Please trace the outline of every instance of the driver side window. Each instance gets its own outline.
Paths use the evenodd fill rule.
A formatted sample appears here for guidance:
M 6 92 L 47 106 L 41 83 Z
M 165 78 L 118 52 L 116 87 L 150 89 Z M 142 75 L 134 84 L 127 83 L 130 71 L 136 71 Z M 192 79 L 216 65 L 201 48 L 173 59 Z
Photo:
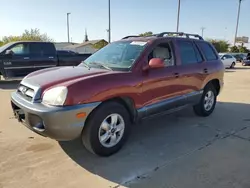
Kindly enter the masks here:
M 175 65 L 173 57 L 173 52 L 172 54 L 171 48 L 169 44 L 170 43 L 162 43 L 158 45 L 157 45 L 150 54 L 148 59 L 149 59 L 150 62 L 150 59 L 155 58 L 159 58 L 163 59 L 166 66 L 173 66 Z
M 14 54 L 15 55 L 22 55 L 29 54 L 29 51 L 28 44 L 18 44 L 14 46 L 10 49 Z

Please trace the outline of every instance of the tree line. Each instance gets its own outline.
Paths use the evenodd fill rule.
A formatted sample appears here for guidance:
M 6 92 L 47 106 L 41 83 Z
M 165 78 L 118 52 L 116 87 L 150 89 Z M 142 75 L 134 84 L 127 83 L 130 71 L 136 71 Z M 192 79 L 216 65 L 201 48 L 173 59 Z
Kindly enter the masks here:
M 28 30 L 25 30 L 21 35 L 17 36 L 5 36 L 0 39 L 0 46 L 4 45 L 10 42 L 21 41 L 42 41 L 47 42 L 51 42 L 55 41 L 51 38 L 45 33 L 41 33 L 39 29 L 32 29 Z
M 5 36 L 0 39 L 0 46 L 2 46 L 10 42 L 23 41 L 34 41 L 49 42 L 53 42 L 55 41 L 51 38 L 45 33 L 41 33 L 39 29 L 36 28 L 36 29 L 25 30 L 21 35 L 17 36 Z M 94 44 L 93 48 L 99 49 L 107 45 L 108 43 L 104 40 L 103 40 L 98 43 Z
M 49 42 L 53 42 L 55 41 L 51 38 L 45 33 L 41 33 L 39 29 L 32 29 L 28 30 L 25 30 L 21 35 L 17 36 L 4 36 L 0 42 L 0 46 L 1 46 L 10 42 L 21 41 L 40 41 Z M 224 40 L 210 39 L 205 39 L 208 41 L 212 43 L 218 52 L 218 53 L 223 52 L 242 53 L 246 53 L 250 52 L 250 49 L 248 49 L 244 46 L 243 45 L 235 46 L 230 46 L 230 44 L 228 41 Z M 144 33 L 139 34 L 139 36 L 148 36 L 153 35 L 153 32 L 149 31 Z M 94 47 L 99 49 L 108 44 L 106 43 Z

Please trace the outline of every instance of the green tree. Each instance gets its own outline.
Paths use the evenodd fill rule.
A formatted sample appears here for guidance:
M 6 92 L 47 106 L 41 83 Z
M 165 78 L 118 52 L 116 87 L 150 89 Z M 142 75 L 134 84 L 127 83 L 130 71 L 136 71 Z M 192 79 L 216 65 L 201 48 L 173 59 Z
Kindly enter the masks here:
M 54 42 L 52 41 L 54 40 L 49 37 L 48 36 L 46 33 L 40 33 L 40 30 L 38 29 L 33 29 L 29 30 L 25 30 L 23 34 L 22 33 L 21 38 L 22 40 L 31 41 L 39 41 L 50 42 Z
M 209 42 L 213 44 L 216 49 L 218 53 L 223 52 L 228 52 L 229 48 L 230 45 L 228 41 L 223 40 L 209 39 L 208 40 Z
M 240 53 L 249 53 L 250 52 L 249 48 L 248 50 L 245 46 L 238 46 L 238 49 Z
M 99 42 L 94 44 L 93 47 L 97 49 L 101 49 L 102 48 L 108 44 L 108 42 L 104 40 L 103 40 L 99 41 Z
M 230 52 L 235 53 L 239 53 L 239 50 L 237 46 L 233 46 L 230 48 Z
M 0 46 L 10 42 L 21 41 L 40 41 L 49 42 L 53 42 L 53 38 L 52 40 L 46 33 L 40 33 L 40 30 L 38 29 L 32 29 L 28 30 L 25 30 L 23 34 L 19 36 L 4 36 L 0 42 Z
M 149 36 L 153 35 L 153 32 L 149 31 L 144 33 L 139 34 L 139 36 Z

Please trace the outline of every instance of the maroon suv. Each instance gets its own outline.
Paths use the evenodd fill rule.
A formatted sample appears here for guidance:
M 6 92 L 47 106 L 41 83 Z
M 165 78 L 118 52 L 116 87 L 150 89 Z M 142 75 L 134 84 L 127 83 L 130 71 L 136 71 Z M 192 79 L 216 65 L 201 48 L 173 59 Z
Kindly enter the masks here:
M 33 131 L 41 135 L 57 140 L 71 140 L 81 137 L 83 143 L 86 148 L 97 155 L 108 156 L 118 151 L 126 141 L 131 127 L 136 120 L 176 111 L 192 104 L 195 113 L 200 116 L 209 116 L 214 110 L 216 103 L 216 99 L 223 85 L 224 67 L 214 47 L 198 35 L 179 33 L 164 32 L 150 37 L 129 36 L 108 45 L 92 55 L 78 66 L 74 67 L 60 67 L 45 69 L 31 73 L 22 80 L 16 92 L 12 93 L 11 102 L 14 113 L 17 119 Z

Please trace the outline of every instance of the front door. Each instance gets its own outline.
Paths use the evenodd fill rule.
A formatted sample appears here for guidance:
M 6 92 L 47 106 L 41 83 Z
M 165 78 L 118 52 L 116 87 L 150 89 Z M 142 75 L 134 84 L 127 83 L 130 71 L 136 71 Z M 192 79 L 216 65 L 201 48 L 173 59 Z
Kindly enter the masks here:
M 148 61 L 153 58 L 162 58 L 166 64 L 166 68 L 152 69 L 148 70 L 145 74 L 143 80 L 143 90 L 144 108 L 146 112 L 144 112 L 143 116 L 147 116 L 160 113 L 167 110 L 183 105 L 183 99 L 181 95 L 183 89 L 182 82 L 179 77 L 178 66 L 176 66 L 174 57 L 171 45 L 168 41 L 162 43 L 156 44 L 151 53 L 149 54 Z
M 30 48 L 30 47 L 28 43 L 18 43 L 7 49 L 12 51 L 12 54 L 5 54 L 3 58 L 4 73 L 5 77 L 10 78 L 17 77 L 21 77 L 25 76 L 34 70 L 33 64 L 30 58 L 30 52 L 29 54 Z

